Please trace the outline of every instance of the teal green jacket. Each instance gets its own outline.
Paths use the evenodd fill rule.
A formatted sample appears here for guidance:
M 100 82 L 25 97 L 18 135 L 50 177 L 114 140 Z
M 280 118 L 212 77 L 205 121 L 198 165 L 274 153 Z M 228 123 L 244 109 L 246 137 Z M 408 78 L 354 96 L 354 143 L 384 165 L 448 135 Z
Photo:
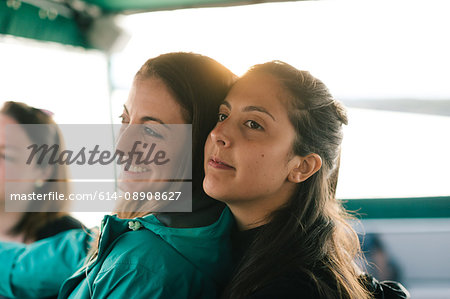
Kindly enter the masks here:
M 55 295 L 57 290 L 61 285 L 58 298 L 215 298 L 227 282 L 231 271 L 230 231 L 234 221 L 230 211 L 226 207 L 218 221 L 209 226 L 194 228 L 172 228 L 164 226 L 155 216 L 151 215 L 131 220 L 120 219 L 115 216 L 105 216 L 102 225 L 98 253 L 98 257 L 84 266 L 87 249 L 92 237 L 81 230 L 74 230 L 28 245 L 0 242 L 0 295 L 16 298 L 37 298 Z M 75 269 L 79 269 L 74 275 Z
M 92 241 L 92 237 L 90 233 L 81 229 L 73 229 L 34 243 L 29 245 L 18 243 L 0 242 L 0 295 L 11 298 L 39 298 L 52 296 L 56 296 L 61 285 L 72 274 L 83 265 L 89 246 Z
M 65 281 L 60 290 L 58 298 L 214 298 L 218 296 L 228 280 L 232 270 L 230 240 L 230 234 L 233 218 L 230 211 L 226 207 L 218 221 L 211 225 L 197 228 L 173 228 L 164 226 L 154 215 L 128 220 L 120 219 L 115 216 L 105 216 L 102 225 L 98 251 L 98 257 Z

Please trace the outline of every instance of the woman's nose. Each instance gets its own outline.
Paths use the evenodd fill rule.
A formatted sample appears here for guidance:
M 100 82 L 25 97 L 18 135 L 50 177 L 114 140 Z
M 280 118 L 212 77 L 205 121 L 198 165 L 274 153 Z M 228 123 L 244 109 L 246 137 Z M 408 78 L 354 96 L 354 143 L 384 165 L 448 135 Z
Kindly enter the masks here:
M 132 149 L 133 145 L 138 139 L 138 134 L 139 126 L 141 125 L 122 124 L 116 144 L 116 150 L 123 151 L 121 152 L 127 153 Z
M 229 132 L 228 126 L 223 122 L 219 122 L 221 123 L 217 123 L 215 127 L 210 133 L 211 138 L 214 143 L 222 147 L 229 147 L 231 144 L 231 139 L 229 136 Z

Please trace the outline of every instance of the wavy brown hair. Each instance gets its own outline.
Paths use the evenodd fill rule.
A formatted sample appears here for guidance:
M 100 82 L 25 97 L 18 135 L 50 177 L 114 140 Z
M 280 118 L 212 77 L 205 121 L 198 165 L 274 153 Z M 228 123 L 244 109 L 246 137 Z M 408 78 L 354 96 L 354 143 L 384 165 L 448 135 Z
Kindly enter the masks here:
M 296 131 L 296 138 L 293 143 L 293 155 L 305 156 L 312 153 L 318 154 L 323 162 L 321 169 L 304 182 L 299 183 L 293 195 L 286 204 L 268 216 L 268 223 L 262 227 L 241 261 L 224 297 L 229 298 L 244 298 L 260 289 L 281 275 L 300 272 L 309 277 L 321 298 L 369 298 L 370 294 L 365 289 L 358 279 L 359 271 L 353 260 L 360 256 L 360 248 L 357 235 L 347 222 L 351 217 L 344 209 L 335 196 L 338 174 L 340 154 L 340 146 L 343 138 L 342 127 L 347 121 L 345 108 L 333 98 L 325 85 L 308 72 L 299 70 L 283 62 L 274 61 L 252 67 L 246 74 L 262 73 L 272 75 L 290 95 L 287 106 L 288 116 Z

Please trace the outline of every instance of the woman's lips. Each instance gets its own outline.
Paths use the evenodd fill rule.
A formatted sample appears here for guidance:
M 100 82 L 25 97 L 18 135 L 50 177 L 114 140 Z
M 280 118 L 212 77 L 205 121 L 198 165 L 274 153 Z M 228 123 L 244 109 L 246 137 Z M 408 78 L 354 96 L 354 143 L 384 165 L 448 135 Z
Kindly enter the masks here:
M 151 171 L 151 168 L 148 168 L 134 165 L 130 165 L 128 170 L 125 170 L 125 167 L 122 167 L 123 174 L 129 176 L 148 176 Z
M 235 168 L 228 164 L 224 162 L 217 158 L 213 158 L 215 157 L 211 158 L 210 158 L 208 162 L 208 165 L 214 168 L 218 169 L 231 170 L 235 169 Z
M 147 168 L 139 166 L 130 165 L 129 170 L 128 168 L 128 172 L 136 173 L 140 173 L 149 172 L 150 170 L 150 168 Z

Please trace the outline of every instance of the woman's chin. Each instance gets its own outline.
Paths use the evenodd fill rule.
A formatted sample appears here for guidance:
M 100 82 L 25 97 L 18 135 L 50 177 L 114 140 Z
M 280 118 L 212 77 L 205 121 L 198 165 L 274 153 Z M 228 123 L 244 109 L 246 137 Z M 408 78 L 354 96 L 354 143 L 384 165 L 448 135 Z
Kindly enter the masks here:
M 226 197 L 227 199 L 227 194 L 223 194 L 227 192 L 221 192 L 215 188 L 214 189 L 215 185 L 205 178 L 203 182 L 203 188 L 205 193 L 210 197 L 218 201 L 224 202 L 225 203 L 227 202 Z

